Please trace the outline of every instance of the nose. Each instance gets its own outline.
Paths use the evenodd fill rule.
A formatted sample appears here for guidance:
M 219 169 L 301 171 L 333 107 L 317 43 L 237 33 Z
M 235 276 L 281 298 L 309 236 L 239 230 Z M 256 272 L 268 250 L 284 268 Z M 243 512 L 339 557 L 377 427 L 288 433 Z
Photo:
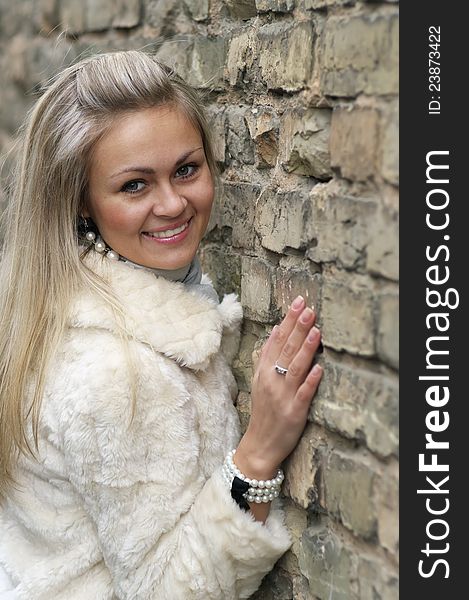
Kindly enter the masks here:
M 153 214 L 159 217 L 174 217 L 180 215 L 185 209 L 188 203 L 185 197 L 179 193 L 175 186 L 170 183 L 159 186 L 152 209 Z

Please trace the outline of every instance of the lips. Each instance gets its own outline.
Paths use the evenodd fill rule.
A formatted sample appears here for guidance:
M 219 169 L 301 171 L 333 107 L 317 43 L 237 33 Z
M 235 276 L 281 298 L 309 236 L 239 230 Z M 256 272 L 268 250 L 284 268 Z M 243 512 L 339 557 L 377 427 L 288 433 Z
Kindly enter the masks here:
M 158 239 L 168 238 L 173 237 L 181 233 L 187 229 L 192 218 L 185 222 L 181 225 L 174 228 L 168 229 L 170 228 L 164 230 L 152 232 L 144 232 L 146 236 L 152 237 Z
M 167 245 L 178 244 L 180 243 L 189 236 L 192 229 L 191 225 L 193 220 L 192 216 L 189 220 L 175 227 L 168 229 L 163 229 L 159 231 L 143 232 L 142 236 L 152 243 Z

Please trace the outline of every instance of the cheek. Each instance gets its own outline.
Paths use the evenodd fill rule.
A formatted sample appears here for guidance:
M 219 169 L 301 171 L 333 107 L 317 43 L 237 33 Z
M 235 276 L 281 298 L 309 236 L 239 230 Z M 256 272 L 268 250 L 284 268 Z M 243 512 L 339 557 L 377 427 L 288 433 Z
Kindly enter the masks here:
M 215 190 L 214 189 L 214 185 L 211 178 L 207 178 L 200 190 L 199 197 L 199 209 L 200 211 L 208 214 L 209 217 L 212 208 L 214 197 Z
M 124 233 L 131 229 L 138 227 L 141 221 L 141 218 L 138 210 L 135 210 L 135 208 L 117 205 L 100 205 L 95 208 L 95 214 L 98 226 L 101 230 L 111 232 L 120 232 Z

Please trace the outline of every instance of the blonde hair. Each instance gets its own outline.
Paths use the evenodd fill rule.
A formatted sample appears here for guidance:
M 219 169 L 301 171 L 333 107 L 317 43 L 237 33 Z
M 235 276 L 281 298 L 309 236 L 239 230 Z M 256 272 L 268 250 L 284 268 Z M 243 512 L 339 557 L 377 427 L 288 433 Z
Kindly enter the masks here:
M 87 192 L 87 162 L 94 144 L 108 130 L 116 116 L 125 112 L 169 104 L 181 109 L 201 133 L 208 165 L 216 182 L 216 169 L 208 125 L 197 93 L 170 69 L 145 52 L 132 50 L 106 53 L 87 58 L 67 68 L 52 79 L 44 93 L 32 109 L 19 133 L 19 159 L 13 175 L 11 192 L 5 218 L 5 242 L 0 270 L 0 498 L 5 497 L 14 482 L 14 468 L 20 452 L 35 454 L 30 444 L 27 423 L 31 419 L 34 442 L 37 450 L 39 414 L 49 363 L 63 335 L 72 296 L 83 286 L 91 287 L 119 313 L 120 308 L 107 286 L 84 265 L 78 252 L 77 220 L 84 206 Z M 34 390 L 30 399 L 26 392 L 34 373 Z

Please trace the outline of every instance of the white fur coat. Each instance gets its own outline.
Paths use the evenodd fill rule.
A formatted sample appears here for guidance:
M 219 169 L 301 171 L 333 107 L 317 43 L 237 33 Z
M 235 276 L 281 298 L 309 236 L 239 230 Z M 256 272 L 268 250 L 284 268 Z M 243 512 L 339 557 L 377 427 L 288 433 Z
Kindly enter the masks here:
M 219 305 L 178 283 L 155 277 L 152 273 L 107 260 L 91 258 L 93 269 L 109 280 L 123 306 L 132 340 L 129 355 L 137 366 L 135 419 L 131 422 L 131 390 L 126 357 L 112 311 L 91 292 L 83 292 L 74 304 L 66 336 L 53 362 L 42 407 L 39 434 L 39 462 L 21 457 L 18 475 L 21 487 L 0 511 L 0 560 L 16 588 L 17 598 L 32 600 L 230 600 L 249 597 L 291 544 L 281 510 L 275 503 L 264 526 L 234 503 L 220 472 L 225 455 L 239 441 L 239 422 L 233 403 L 237 387 L 229 366 L 238 347 L 242 309 L 234 294 L 227 295 Z

